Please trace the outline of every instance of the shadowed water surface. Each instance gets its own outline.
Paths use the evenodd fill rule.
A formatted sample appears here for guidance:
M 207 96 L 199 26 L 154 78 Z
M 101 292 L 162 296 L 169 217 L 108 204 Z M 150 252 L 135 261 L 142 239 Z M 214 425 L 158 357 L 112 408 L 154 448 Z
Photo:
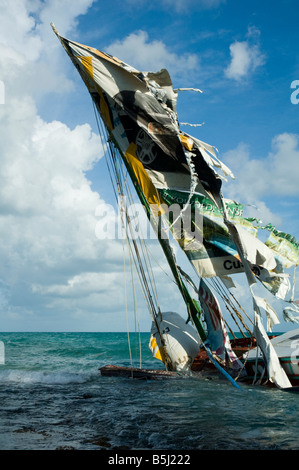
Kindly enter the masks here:
M 241 392 L 227 383 L 201 378 L 181 378 L 169 380 L 142 381 L 125 378 L 102 377 L 97 369 L 105 364 L 130 365 L 126 333 L 6 333 L 0 335 L 0 339 L 5 345 L 5 364 L 0 366 L 0 450 L 27 449 L 76 449 L 80 450 L 97 449 L 147 449 L 264 450 L 299 450 L 298 414 L 299 408 L 299 395 L 287 393 L 278 390 L 244 386 Z M 152 358 L 147 346 L 149 334 L 142 334 L 142 366 L 152 368 L 162 367 Z M 139 352 L 134 337 L 130 348 L 139 360 Z M 133 364 L 138 367 L 139 361 Z

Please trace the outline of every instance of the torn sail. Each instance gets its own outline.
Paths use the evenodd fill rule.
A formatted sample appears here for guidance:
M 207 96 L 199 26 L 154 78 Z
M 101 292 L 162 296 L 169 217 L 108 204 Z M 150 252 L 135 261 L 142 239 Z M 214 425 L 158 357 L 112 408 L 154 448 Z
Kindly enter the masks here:
M 175 238 L 200 276 L 206 277 L 244 272 L 244 268 L 227 228 L 223 222 L 221 189 L 222 179 L 233 174 L 219 159 L 213 147 L 185 133 L 180 131 L 176 110 L 177 92 L 173 88 L 169 73 L 164 69 L 156 73 L 139 71 L 118 59 L 96 49 L 58 36 L 85 83 L 100 114 L 109 132 L 109 137 L 115 144 L 121 153 L 141 190 L 153 216 L 163 213 L 169 219 L 169 212 L 173 212 L 175 206 L 179 207 L 174 219 L 183 226 L 182 230 L 168 224 Z M 236 213 L 235 220 L 250 231 L 254 230 L 252 224 Z M 231 201 L 227 206 L 234 211 L 240 210 L 241 206 Z M 190 205 L 190 210 L 184 210 Z M 260 267 L 265 267 L 263 262 Z

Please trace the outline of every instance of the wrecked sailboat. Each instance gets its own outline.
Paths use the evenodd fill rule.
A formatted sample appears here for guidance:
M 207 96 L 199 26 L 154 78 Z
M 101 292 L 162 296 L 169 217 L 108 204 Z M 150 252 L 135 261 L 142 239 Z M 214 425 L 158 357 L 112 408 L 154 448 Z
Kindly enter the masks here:
M 264 362 L 266 380 L 284 390 L 292 387 L 288 372 L 283 366 L 268 333 L 278 321 L 278 316 L 266 299 L 255 294 L 255 285 L 260 284 L 277 298 L 285 299 L 291 287 L 285 270 L 299 263 L 299 247 L 294 237 L 278 231 L 270 224 L 262 227 L 257 220 L 244 217 L 242 204 L 223 197 L 222 182 L 234 176 L 231 171 L 218 157 L 215 148 L 181 130 L 176 107 L 179 89 L 174 89 L 168 72 L 164 69 L 158 72 L 141 72 L 109 54 L 61 37 L 52 23 L 53 29 L 83 80 L 91 96 L 101 135 L 105 136 L 105 154 L 128 241 L 130 256 L 134 257 L 134 264 L 143 285 L 143 290 L 153 322 L 149 345 L 154 357 L 164 363 L 167 372 L 192 373 L 212 366 L 235 386 L 248 375 L 246 367 L 251 364 L 252 350 Z M 186 305 L 185 317 L 171 312 L 162 313 L 160 306 L 156 301 L 148 275 L 148 267 L 142 256 L 138 238 L 132 235 L 133 227 L 126 200 L 131 197 L 128 179 L 130 179 L 164 253 L 175 283 Z M 234 287 L 233 276 L 241 273 L 245 276 L 252 301 L 251 315 L 244 310 L 230 290 Z M 194 270 L 196 281 L 180 267 L 171 244 L 176 242 Z M 239 328 L 241 337 L 237 338 L 225 319 L 217 296 L 221 297 L 228 314 Z M 266 242 L 261 241 L 257 236 L 262 230 L 271 233 Z M 114 367 L 107 367 L 102 374 L 117 373 Z M 299 310 L 292 296 L 287 306 Z M 298 351 L 292 357 L 298 362 Z M 267 321 L 266 329 L 263 320 L 264 314 Z

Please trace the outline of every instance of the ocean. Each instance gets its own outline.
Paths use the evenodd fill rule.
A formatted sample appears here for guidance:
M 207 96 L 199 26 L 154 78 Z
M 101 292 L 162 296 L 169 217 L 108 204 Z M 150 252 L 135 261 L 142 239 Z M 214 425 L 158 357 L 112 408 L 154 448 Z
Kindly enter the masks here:
M 141 333 L 141 357 L 138 345 L 139 335 L 131 334 L 129 351 L 127 333 L 0 333 L 0 339 L 4 356 L 0 368 L 0 450 L 104 450 L 118 453 L 127 450 L 183 451 L 210 450 L 299 450 L 299 394 L 245 385 L 239 391 L 228 382 L 204 378 L 182 378 L 167 380 L 141 380 L 126 378 L 100 376 L 99 367 L 109 364 L 129 366 L 131 353 L 134 366 L 148 368 L 163 368 L 157 360 L 153 359 L 148 348 L 149 333 Z

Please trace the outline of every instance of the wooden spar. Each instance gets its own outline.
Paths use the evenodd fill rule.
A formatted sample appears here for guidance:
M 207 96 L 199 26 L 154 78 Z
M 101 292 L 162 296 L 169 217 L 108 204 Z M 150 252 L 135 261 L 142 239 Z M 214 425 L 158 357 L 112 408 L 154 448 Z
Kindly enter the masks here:
M 120 377 L 135 378 L 141 380 L 146 380 L 169 379 L 178 378 L 179 376 L 177 372 L 171 371 L 160 370 L 144 369 L 131 367 L 127 367 L 111 365 L 107 365 L 100 368 L 101 375 L 104 376 Z

